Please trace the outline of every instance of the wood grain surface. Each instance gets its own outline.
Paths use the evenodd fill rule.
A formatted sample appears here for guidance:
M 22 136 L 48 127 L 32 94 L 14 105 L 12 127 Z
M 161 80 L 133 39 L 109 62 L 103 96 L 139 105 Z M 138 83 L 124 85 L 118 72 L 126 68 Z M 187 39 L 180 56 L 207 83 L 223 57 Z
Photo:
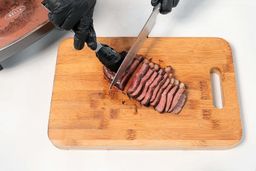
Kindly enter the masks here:
M 65 149 L 222 149 L 234 147 L 240 142 L 242 135 L 242 130 L 234 69 L 231 49 L 229 45 L 225 40 L 218 38 L 149 38 L 145 43 L 139 53 L 159 64 L 163 67 L 170 65 L 174 68 L 176 78 L 185 83 L 188 88 L 188 100 L 183 110 L 179 115 L 167 114 L 160 114 L 153 109 L 142 106 L 137 102 L 128 98 L 124 93 L 115 89 L 111 92 L 108 91 L 109 83 L 104 79 L 103 75 L 102 66 L 96 57 L 94 52 L 90 51 L 88 48 L 81 51 L 77 51 L 73 49 L 73 39 L 65 39 L 59 46 L 49 123 L 48 135 L 50 139 L 55 146 Z M 210 74 L 213 69 L 219 71 L 222 83 L 222 88 L 224 108 L 220 109 L 215 108 L 213 104 L 213 99 Z M 119 51 L 128 50 L 135 38 L 100 38 L 99 41 L 107 44 Z

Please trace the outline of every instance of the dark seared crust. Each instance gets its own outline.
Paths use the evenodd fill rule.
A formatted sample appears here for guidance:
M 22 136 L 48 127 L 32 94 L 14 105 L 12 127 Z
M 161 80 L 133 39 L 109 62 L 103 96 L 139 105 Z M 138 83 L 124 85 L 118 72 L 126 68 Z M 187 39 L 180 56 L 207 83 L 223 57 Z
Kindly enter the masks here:
M 184 92 L 179 99 L 178 103 L 177 104 L 174 108 L 172 112 L 175 114 L 176 114 L 180 113 L 184 106 L 186 102 L 187 96 Z
M 104 76 L 107 80 L 111 82 L 113 80 L 114 76 L 115 73 L 109 70 L 108 68 L 104 67 L 103 66 L 103 70 Z
M 168 78 L 169 78 L 169 75 L 166 73 L 165 73 L 162 80 L 159 82 L 158 83 L 154 89 L 153 88 L 152 96 L 150 98 L 150 103 L 152 103 L 155 99 L 156 98 L 158 93 L 160 89 Z
M 139 96 L 138 98 L 137 96 L 137 100 L 139 101 L 142 101 L 145 96 L 146 96 L 147 90 L 148 90 L 150 86 L 156 78 L 158 74 L 158 71 L 159 67 L 155 68 L 155 70 L 151 76 L 146 82 L 144 87 L 143 90 Z
M 160 100 L 155 108 L 155 110 L 161 113 L 165 111 L 165 108 L 167 100 L 167 95 L 169 91 L 170 91 L 173 86 L 174 81 L 171 81 L 168 86 L 163 92 L 161 95 L 161 96 Z
M 176 105 L 177 105 L 182 94 L 185 93 L 185 88 L 184 84 L 180 84 L 180 88 L 179 89 L 176 93 L 173 99 L 171 107 L 169 110 L 169 112 L 172 112 Z
M 130 88 L 129 86 L 128 91 L 127 93 L 129 94 L 135 91 L 136 89 L 139 85 L 142 78 L 147 72 L 149 68 L 149 64 L 145 62 L 140 66 L 139 66 L 140 68 L 139 69 L 133 78 L 132 77 Z
M 127 72 L 126 70 L 125 74 L 122 79 L 120 85 L 120 89 L 123 90 L 124 90 L 124 89 L 132 75 L 135 71 L 139 65 L 143 60 L 143 58 L 144 57 L 140 56 L 136 58 L 135 59 L 133 62 L 129 68 L 128 66 Z
M 179 82 L 176 80 L 175 84 L 172 89 L 168 92 L 167 97 L 167 101 L 165 109 L 165 112 L 168 112 L 171 107 L 173 100 L 173 99 L 175 95 L 175 94 L 179 88 Z
M 140 84 L 139 85 L 136 89 L 135 91 L 128 95 L 131 97 L 134 97 L 135 98 L 139 96 L 145 85 L 145 84 L 149 78 L 150 78 L 154 71 L 151 64 L 149 64 L 150 66 L 150 68 L 147 72 L 143 77 L 141 80 Z
M 169 76 L 169 75 L 172 71 L 172 67 L 168 66 L 170 67 L 166 67 L 165 69 L 166 75 L 165 73 L 164 77 L 155 88 L 153 91 L 152 95 L 150 99 L 150 103 L 154 103 L 153 102 L 157 96 L 158 93 L 160 89 L 164 84 L 167 78 L 168 80 Z
M 166 78 L 165 84 L 164 82 L 163 86 L 161 86 L 160 90 L 159 90 L 155 99 L 152 103 L 150 103 L 151 106 L 156 107 L 158 104 L 160 100 L 161 96 L 161 95 L 168 86 L 170 82 L 170 81 L 169 77 L 167 80 Z
M 108 69 L 109 68 L 103 67 L 104 78 L 108 80 L 110 83 L 112 81 L 115 75 L 115 73 Z M 118 81 L 117 82 L 115 85 L 118 89 L 122 89 L 120 87 L 120 80 Z
M 141 102 L 142 105 L 148 106 L 150 102 L 150 100 L 153 94 L 153 92 L 156 87 L 163 78 L 164 80 L 164 78 L 163 74 L 165 73 L 163 69 L 160 69 L 158 73 L 158 75 L 154 81 L 150 86 L 144 98 Z M 167 73 L 166 76 L 167 78 Z

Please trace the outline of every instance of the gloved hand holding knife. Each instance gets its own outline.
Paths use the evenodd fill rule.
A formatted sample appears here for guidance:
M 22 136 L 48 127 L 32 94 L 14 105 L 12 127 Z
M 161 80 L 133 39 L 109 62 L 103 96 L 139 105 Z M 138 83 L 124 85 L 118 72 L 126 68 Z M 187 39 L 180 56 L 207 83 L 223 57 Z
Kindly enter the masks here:
M 74 49 L 80 50 L 84 48 L 84 44 L 86 43 L 88 47 L 95 51 L 97 56 L 104 66 L 115 72 L 117 71 L 119 67 L 123 60 L 123 57 L 113 49 L 107 45 L 102 45 L 97 42 L 96 34 L 94 29 L 93 22 L 93 16 L 94 8 L 97 0 L 45 0 L 41 3 L 49 10 L 49 18 L 52 23 L 58 28 L 65 30 L 73 30 L 75 34 L 74 39 Z M 171 12 L 172 8 L 176 7 L 179 1 L 180 0 L 151 0 L 151 5 L 155 6 L 161 3 L 160 13 L 165 14 Z

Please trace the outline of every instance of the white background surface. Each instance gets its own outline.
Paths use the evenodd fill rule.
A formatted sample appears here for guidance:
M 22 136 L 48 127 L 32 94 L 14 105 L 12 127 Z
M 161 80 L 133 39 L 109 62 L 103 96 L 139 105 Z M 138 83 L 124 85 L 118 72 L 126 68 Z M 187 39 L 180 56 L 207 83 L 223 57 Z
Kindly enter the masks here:
M 255 105 L 256 87 L 256 39 L 255 35 L 256 25 L 256 0 L 181 0 L 181 2 L 171 15 L 159 17 L 157 25 L 152 33 L 152 36 L 212 36 L 223 37 L 231 43 L 233 49 L 240 95 L 241 111 L 244 128 L 244 137 L 242 143 L 234 149 L 225 150 L 191 151 L 174 150 L 162 151 L 65 151 L 55 148 L 48 139 L 47 132 L 48 120 L 58 43 L 63 37 L 70 36 L 57 31 L 53 31 L 45 37 L 22 52 L 3 63 L 5 69 L 0 74 L 0 171 L 7 171 L 17 170 L 22 171 L 66 171 L 75 170 L 106 171 L 135 170 L 144 171 L 167 170 L 184 171 L 193 170 L 198 171 L 202 170 L 215 171 L 256 171 L 256 110 Z M 95 27 L 99 36 L 136 36 L 151 12 L 150 0 L 98 0 L 95 12 Z

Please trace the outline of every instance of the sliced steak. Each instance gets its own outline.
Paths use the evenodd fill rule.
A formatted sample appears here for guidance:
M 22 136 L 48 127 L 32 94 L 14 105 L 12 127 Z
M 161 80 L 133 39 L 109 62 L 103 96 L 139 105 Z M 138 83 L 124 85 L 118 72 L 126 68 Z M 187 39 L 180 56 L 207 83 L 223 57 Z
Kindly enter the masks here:
M 105 79 L 107 79 L 110 83 L 112 81 L 115 75 L 115 73 L 108 69 L 109 68 L 103 67 L 103 71 Z M 120 88 L 120 81 L 119 79 L 115 85 L 119 90 Z
M 153 82 L 156 78 L 158 75 L 159 66 L 157 65 L 154 66 L 154 71 L 150 78 L 147 80 L 141 94 L 136 98 L 138 101 L 142 101 L 144 97 L 145 97 L 148 90 L 148 89 Z
M 154 65 L 155 64 L 151 63 L 149 64 L 150 68 L 144 76 L 143 76 L 139 85 L 136 89 L 135 91 L 128 95 L 131 97 L 135 97 L 134 98 L 138 97 L 141 93 L 145 84 L 147 81 L 151 76 L 154 72 L 154 68 L 153 70 Z
M 160 89 L 168 78 L 169 77 L 171 78 L 172 76 L 171 71 L 172 73 L 172 68 L 170 67 L 169 67 L 165 68 L 165 70 L 166 74 L 165 74 L 163 79 L 159 82 L 157 84 L 153 91 L 152 96 L 150 98 L 150 103 L 152 103 L 155 99 L 156 98 L 158 93 Z
M 174 87 L 171 89 L 167 95 L 167 102 L 165 110 L 165 112 L 168 112 L 171 107 L 173 100 L 173 99 L 175 95 L 175 94 L 179 88 L 179 81 L 177 80 L 176 79 Z
M 184 93 L 183 93 L 180 98 L 177 104 L 174 108 L 172 112 L 175 114 L 176 114 L 180 113 L 184 106 L 187 98 L 187 95 Z
M 179 100 L 181 96 L 185 91 L 186 89 L 185 90 L 185 86 L 182 82 L 179 87 L 179 89 L 175 95 L 173 99 L 172 104 L 169 110 L 169 112 L 172 112 L 177 104 L 178 104 Z
M 179 82 L 178 80 L 175 80 L 172 72 L 172 68 L 170 67 L 163 69 L 158 65 L 153 63 L 146 59 L 141 56 L 137 56 L 129 66 L 123 74 L 120 80 L 114 85 L 121 90 L 127 90 L 127 95 L 134 98 L 138 101 L 143 105 L 148 106 L 154 106 L 155 110 L 161 113 L 166 112 L 177 114 L 181 112 L 186 102 L 187 98 L 186 88 L 184 84 Z M 116 73 L 112 71 L 105 67 L 103 67 L 104 77 L 110 82 L 113 80 Z M 125 56 L 126 54 L 125 52 L 120 55 Z
M 109 70 L 108 68 L 104 67 L 103 68 L 104 77 L 109 81 L 112 81 L 115 73 Z
M 137 56 L 139 57 L 135 58 L 130 67 L 128 67 L 128 68 L 125 73 L 125 74 L 122 79 L 119 87 L 120 87 L 121 90 L 125 90 L 124 89 L 132 75 L 136 70 L 139 65 L 143 60 L 143 57 L 141 56 Z
M 128 89 L 128 95 L 135 91 L 136 89 L 139 85 L 143 76 L 146 74 L 150 67 L 149 66 L 149 61 L 145 59 L 143 63 L 139 68 L 137 72 L 136 72 L 134 77 L 132 78 L 130 86 Z
M 116 84 L 114 85 L 121 90 L 124 90 L 125 87 L 130 78 L 136 69 L 137 69 L 138 65 L 142 62 L 144 58 L 141 56 L 135 57 L 133 61 L 127 69 L 125 73 L 123 75 L 120 81 L 119 79 Z M 110 83 L 113 80 L 116 73 L 112 71 L 106 67 L 104 66 L 103 68 L 104 76 Z
M 155 110 L 161 113 L 165 111 L 165 108 L 167 100 L 167 95 L 168 93 L 171 89 L 172 88 L 175 81 L 173 78 L 172 78 L 169 84 L 166 89 L 165 89 L 161 95 L 161 97 L 159 102 L 155 108 Z
M 165 82 L 161 87 L 157 94 L 156 98 L 155 99 L 152 103 L 150 103 L 151 106 L 156 107 L 160 100 L 161 96 L 161 95 L 163 92 L 168 86 L 170 82 L 170 78 L 167 78 Z
M 144 98 L 141 102 L 142 105 L 148 106 L 150 104 L 150 100 L 152 96 L 154 90 L 161 80 L 168 77 L 168 76 L 163 69 L 160 69 L 158 73 L 158 75 L 154 81 L 150 86 Z

